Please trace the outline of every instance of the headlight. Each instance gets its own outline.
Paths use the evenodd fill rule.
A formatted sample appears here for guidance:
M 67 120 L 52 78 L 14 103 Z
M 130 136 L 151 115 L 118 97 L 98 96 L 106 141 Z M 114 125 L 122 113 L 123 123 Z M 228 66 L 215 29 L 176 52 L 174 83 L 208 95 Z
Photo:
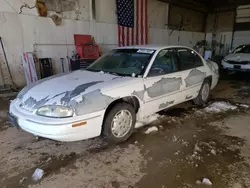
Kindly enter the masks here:
M 228 62 L 228 60 L 227 59 L 223 59 L 224 62 Z
M 71 108 L 63 106 L 53 105 L 47 105 L 49 106 L 44 106 L 38 109 L 36 113 L 37 113 L 37 115 L 49 117 L 58 118 L 72 117 L 74 113 L 74 110 Z

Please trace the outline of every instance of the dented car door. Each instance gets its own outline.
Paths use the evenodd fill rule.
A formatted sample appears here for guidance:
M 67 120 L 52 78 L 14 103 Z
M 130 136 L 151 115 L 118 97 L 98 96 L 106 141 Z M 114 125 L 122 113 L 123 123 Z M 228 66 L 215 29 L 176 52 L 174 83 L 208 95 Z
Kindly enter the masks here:
M 177 61 L 176 53 L 174 49 L 164 49 L 159 52 L 156 57 L 147 75 L 144 79 L 144 85 L 146 92 L 144 100 L 145 104 L 145 115 L 149 115 L 156 112 L 182 102 L 181 92 L 184 88 L 182 82 L 182 76 L 179 72 Z

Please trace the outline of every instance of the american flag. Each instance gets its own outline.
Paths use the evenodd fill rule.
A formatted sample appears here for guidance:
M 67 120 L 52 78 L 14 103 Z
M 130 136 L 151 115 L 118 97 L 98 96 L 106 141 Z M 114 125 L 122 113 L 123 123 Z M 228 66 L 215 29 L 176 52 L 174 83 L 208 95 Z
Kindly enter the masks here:
M 118 21 L 118 45 L 121 46 L 136 45 L 140 45 L 147 44 L 148 42 L 148 19 L 147 10 L 148 0 L 116 0 L 117 19 Z

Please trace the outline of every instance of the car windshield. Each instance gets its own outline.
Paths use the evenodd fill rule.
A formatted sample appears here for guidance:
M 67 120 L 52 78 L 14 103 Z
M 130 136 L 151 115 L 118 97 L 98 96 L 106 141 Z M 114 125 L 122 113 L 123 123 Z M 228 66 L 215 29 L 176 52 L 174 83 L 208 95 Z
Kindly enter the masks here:
M 105 55 L 100 58 L 88 67 L 88 68 L 85 70 L 98 72 L 101 71 L 105 73 L 114 74 L 122 76 L 138 76 L 143 74 L 151 58 L 155 51 L 156 50 L 142 49 L 116 49 Z
M 244 45 L 237 47 L 234 51 L 234 53 L 250 53 L 250 45 Z

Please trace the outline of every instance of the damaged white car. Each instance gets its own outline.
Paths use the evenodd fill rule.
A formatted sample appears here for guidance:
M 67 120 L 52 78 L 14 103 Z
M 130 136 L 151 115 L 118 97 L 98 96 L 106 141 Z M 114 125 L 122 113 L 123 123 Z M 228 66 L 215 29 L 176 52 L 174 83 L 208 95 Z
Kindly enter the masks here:
M 38 136 L 60 141 L 76 141 L 96 137 L 102 135 L 110 142 L 118 143 L 127 140 L 132 134 L 134 129 L 144 118 L 157 112 L 170 107 L 189 100 L 193 100 L 196 104 L 201 105 L 207 102 L 211 90 L 216 86 L 219 77 L 217 64 L 213 62 L 206 62 L 200 55 L 190 48 L 178 46 L 130 46 L 115 49 L 108 54 L 103 56 L 85 70 L 80 70 L 66 74 L 58 75 L 41 80 L 35 84 L 26 87 L 20 92 L 15 100 L 10 104 L 9 117 L 12 124 L 28 132 Z

